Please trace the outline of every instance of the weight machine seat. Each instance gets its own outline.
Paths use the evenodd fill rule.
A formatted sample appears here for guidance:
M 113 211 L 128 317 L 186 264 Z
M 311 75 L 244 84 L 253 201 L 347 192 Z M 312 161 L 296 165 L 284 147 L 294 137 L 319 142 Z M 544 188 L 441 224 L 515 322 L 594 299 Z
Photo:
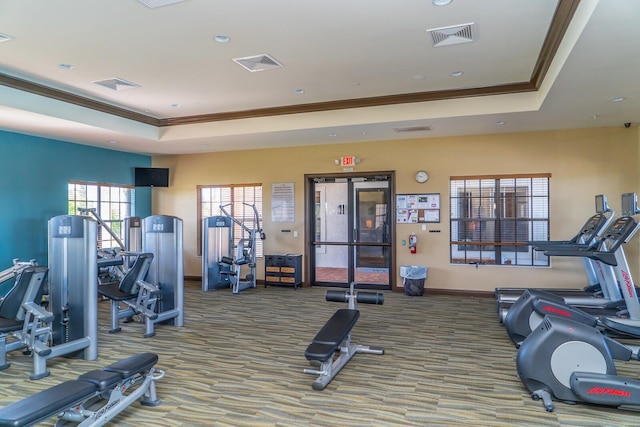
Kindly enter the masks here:
M 358 320 L 360 313 L 358 310 L 350 309 L 339 309 L 334 314 L 325 324 L 313 339 L 311 343 L 305 351 L 305 357 L 309 360 L 315 360 L 324 362 L 330 359 L 341 344 L 348 336 Z
M 16 331 L 22 329 L 23 325 L 23 321 L 16 319 L 10 319 L 0 318 L 0 334 L 5 334 Z
M 15 319 L 20 311 L 25 295 L 31 279 L 36 270 L 34 267 L 29 267 L 19 273 L 12 288 L 2 301 L 0 305 L 0 318 L 5 319 Z
M 77 405 L 95 396 L 97 392 L 107 391 L 117 386 L 121 380 L 149 371 L 158 361 L 158 356 L 153 353 L 143 353 L 119 361 L 100 370 L 94 370 L 81 375 L 75 380 L 66 381 L 32 395 L 0 409 L 0 426 L 21 426 L 30 425 L 46 419 Z
M 37 271 L 46 268 L 42 267 L 33 266 L 25 269 L 19 273 L 15 280 L 15 284 L 0 304 L 0 334 L 4 334 L 22 329 L 24 320 L 18 318 L 24 303 L 29 302 L 34 302 L 39 303 L 43 290 L 41 285 L 35 297 L 34 301 L 25 300 L 27 291 L 33 276 Z M 31 296 L 27 296 L 29 300 L 31 299 Z
M 126 273 L 120 282 L 113 282 L 98 286 L 98 293 L 103 296 L 116 301 L 122 301 L 132 299 L 137 295 L 136 282 L 145 278 L 150 264 L 153 257 L 153 253 L 140 253 L 137 257 L 133 265 Z

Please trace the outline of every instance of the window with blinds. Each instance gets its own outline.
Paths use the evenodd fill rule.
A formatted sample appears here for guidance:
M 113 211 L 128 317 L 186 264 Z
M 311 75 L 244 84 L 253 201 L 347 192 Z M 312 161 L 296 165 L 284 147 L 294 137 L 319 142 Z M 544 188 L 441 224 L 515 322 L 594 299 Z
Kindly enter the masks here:
M 450 255 L 451 263 L 470 263 L 519 266 L 549 266 L 549 258 L 539 251 L 534 251 L 527 242 L 549 240 L 549 184 L 550 174 L 537 174 L 533 175 L 512 175 L 457 177 L 450 177 Z
M 243 223 L 251 230 L 255 227 L 255 217 L 253 209 L 244 204 L 255 205 L 261 224 L 263 215 L 262 206 L 262 184 L 240 184 L 238 185 L 215 185 L 207 186 L 201 185 L 197 186 L 197 252 L 198 256 L 202 256 L 202 220 L 208 216 L 224 215 L 219 206 L 225 206 L 225 210 L 237 220 Z M 239 225 L 234 223 L 234 228 L 233 233 L 235 246 L 239 241 L 243 236 L 243 229 Z M 263 257 L 263 244 L 261 239 L 257 239 L 256 246 L 256 257 Z
M 68 181 L 68 215 L 80 215 L 78 208 L 95 208 L 98 215 L 120 239 L 124 239 L 123 223 L 125 218 L 134 216 L 135 195 L 134 186 L 76 181 Z M 98 248 L 120 248 L 119 244 L 103 227 L 98 226 Z

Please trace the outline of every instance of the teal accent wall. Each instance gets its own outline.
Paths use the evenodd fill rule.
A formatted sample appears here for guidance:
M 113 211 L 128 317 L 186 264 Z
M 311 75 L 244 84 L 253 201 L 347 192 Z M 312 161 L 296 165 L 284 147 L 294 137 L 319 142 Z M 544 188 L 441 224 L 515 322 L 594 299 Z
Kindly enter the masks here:
M 36 259 L 40 265 L 47 265 L 47 225 L 50 218 L 67 213 L 68 180 L 77 180 L 127 185 L 134 185 L 134 167 L 151 167 L 151 156 L 133 154 L 20 134 L 0 131 L 0 220 L 0 271 L 10 267 L 14 258 L 23 260 Z M 135 190 L 135 214 L 143 218 L 151 214 L 151 191 L 147 188 Z

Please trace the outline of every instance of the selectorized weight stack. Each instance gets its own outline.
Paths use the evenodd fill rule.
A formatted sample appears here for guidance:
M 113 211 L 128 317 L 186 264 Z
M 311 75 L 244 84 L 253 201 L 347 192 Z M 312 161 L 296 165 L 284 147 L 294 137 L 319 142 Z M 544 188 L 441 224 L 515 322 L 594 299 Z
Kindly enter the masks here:
M 232 265 L 222 262 L 224 257 L 233 258 L 233 229 L 231 217 L 223 216 L 211 216 L 203 219 L 202 230 L 202 290 L 207 291 L 231 287 L 230 273 Z
M 152 253 L 154 257 L 147 275 L 146 281 L 158 287 L 158 299 L 156 307 L 157 318 L 147 324 L 146 335 L 151 336 L 153 332 L 153 324 L 162 322 L 176 326 L 184 326 L 183 293 L 184 284 L 183 269 L 183 225 L 182 220 L 176 217 L 163 215 L 148 216 L 142 220 L 142 252 Z
M 97 337 L 98 333 L 97 304 L 97 223 L 86 216 L 63 215 L 52 218 L 49 222 L 49 309 L 53 315 L 53 319 L 50 323 L 52 347 L 47 347 L 43 342 L 36 340 L 34 346 L 34 377 L 46 376 L 46 360 L 53 357 L 64 355 L 83 358 L 87 360 L 95 360 L 98 355 Z

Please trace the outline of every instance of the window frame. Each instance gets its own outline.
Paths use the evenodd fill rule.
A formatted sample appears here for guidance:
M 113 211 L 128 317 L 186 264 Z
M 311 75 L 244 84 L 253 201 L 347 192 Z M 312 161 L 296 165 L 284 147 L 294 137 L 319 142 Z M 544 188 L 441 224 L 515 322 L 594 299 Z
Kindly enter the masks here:
M 135 216 L 135 187 L 132 185 L 74 180 L 69 180 L 67 192 L 68 214 L 73 215 L 81 215 L 77 208 L 95 208 L 97 214 L 122 241 L 124 241 L 124 218 Z M 117 241 L 106 231 L 103 234 L 103 227 L 99 226 L 97 231 L 98 237 L 98 248 L 103 249 L 120 247 Z M 78 186 L 85 186 L 84 198 L 78 198 L 77 195 L 82 192 L 78 190 Z M 87 187 L 95 187 L 95 200 L 90 199 L 90 191 Z M 111 213 L 106 219 L 103 211 L 106 205 Z M 129 195 L 127 200 L 121 198 L 123 189 Z M 114 205 L 118 206 L 116 218 L 113 218 Z M 108 244 L 112 246 L 104 246 Z
M 550 235 L 550 173 L 533 174 L 488 175 L 470 176 L 451 176 L 449 184 L 450 216 L 450 263 L 455 264 L 470 264 L 536 267 L 550 267 L 550 259 L 541 252 L 535 251 L 527 242 L 532 240 L 549 241 Z
M 220 215 L 225 215 L 218 207 L 214 207 L 212 203 L 224 204 L 230 203 L 230 205 L 226 210 L 231 216 L 244 218 L 246 220 L 252 221 L 254 217 L 254 211 L 249 207 L 242 203 L 255 204 L 258 212 L 258 219 L 262 225 L 264 216 L 263 209 L 264 192 L 262 183 L 245 183 L 247 184 L 197 185 L 197 209 L 196 220 L 197 224 L 196 231 L 196 256 L 202 257 L 202 233 L 203 219 L 209 216 Z M 221 196 L 219 202 L 214 202 L 210 196 L 210 201 L 203 200 L 203 191 L 217 189 L 228 192 L 227 199 Z M 242 236 L 242 230 L 240 226 L 234 222 L 233 228 L 234 247 L 236 247 Z M 263 243 L 261 239 L 257 237 L 255 253 L 257 258 L 261 258 L 264 256 Z M 246 194 L 248 189 L 253 192 L 253 196 L 247 199 Z M 238 198 L 236 191 L 242 191 L 242 197 Z M 209 209 L 203 209 L 205 203 L 210 203 Z

